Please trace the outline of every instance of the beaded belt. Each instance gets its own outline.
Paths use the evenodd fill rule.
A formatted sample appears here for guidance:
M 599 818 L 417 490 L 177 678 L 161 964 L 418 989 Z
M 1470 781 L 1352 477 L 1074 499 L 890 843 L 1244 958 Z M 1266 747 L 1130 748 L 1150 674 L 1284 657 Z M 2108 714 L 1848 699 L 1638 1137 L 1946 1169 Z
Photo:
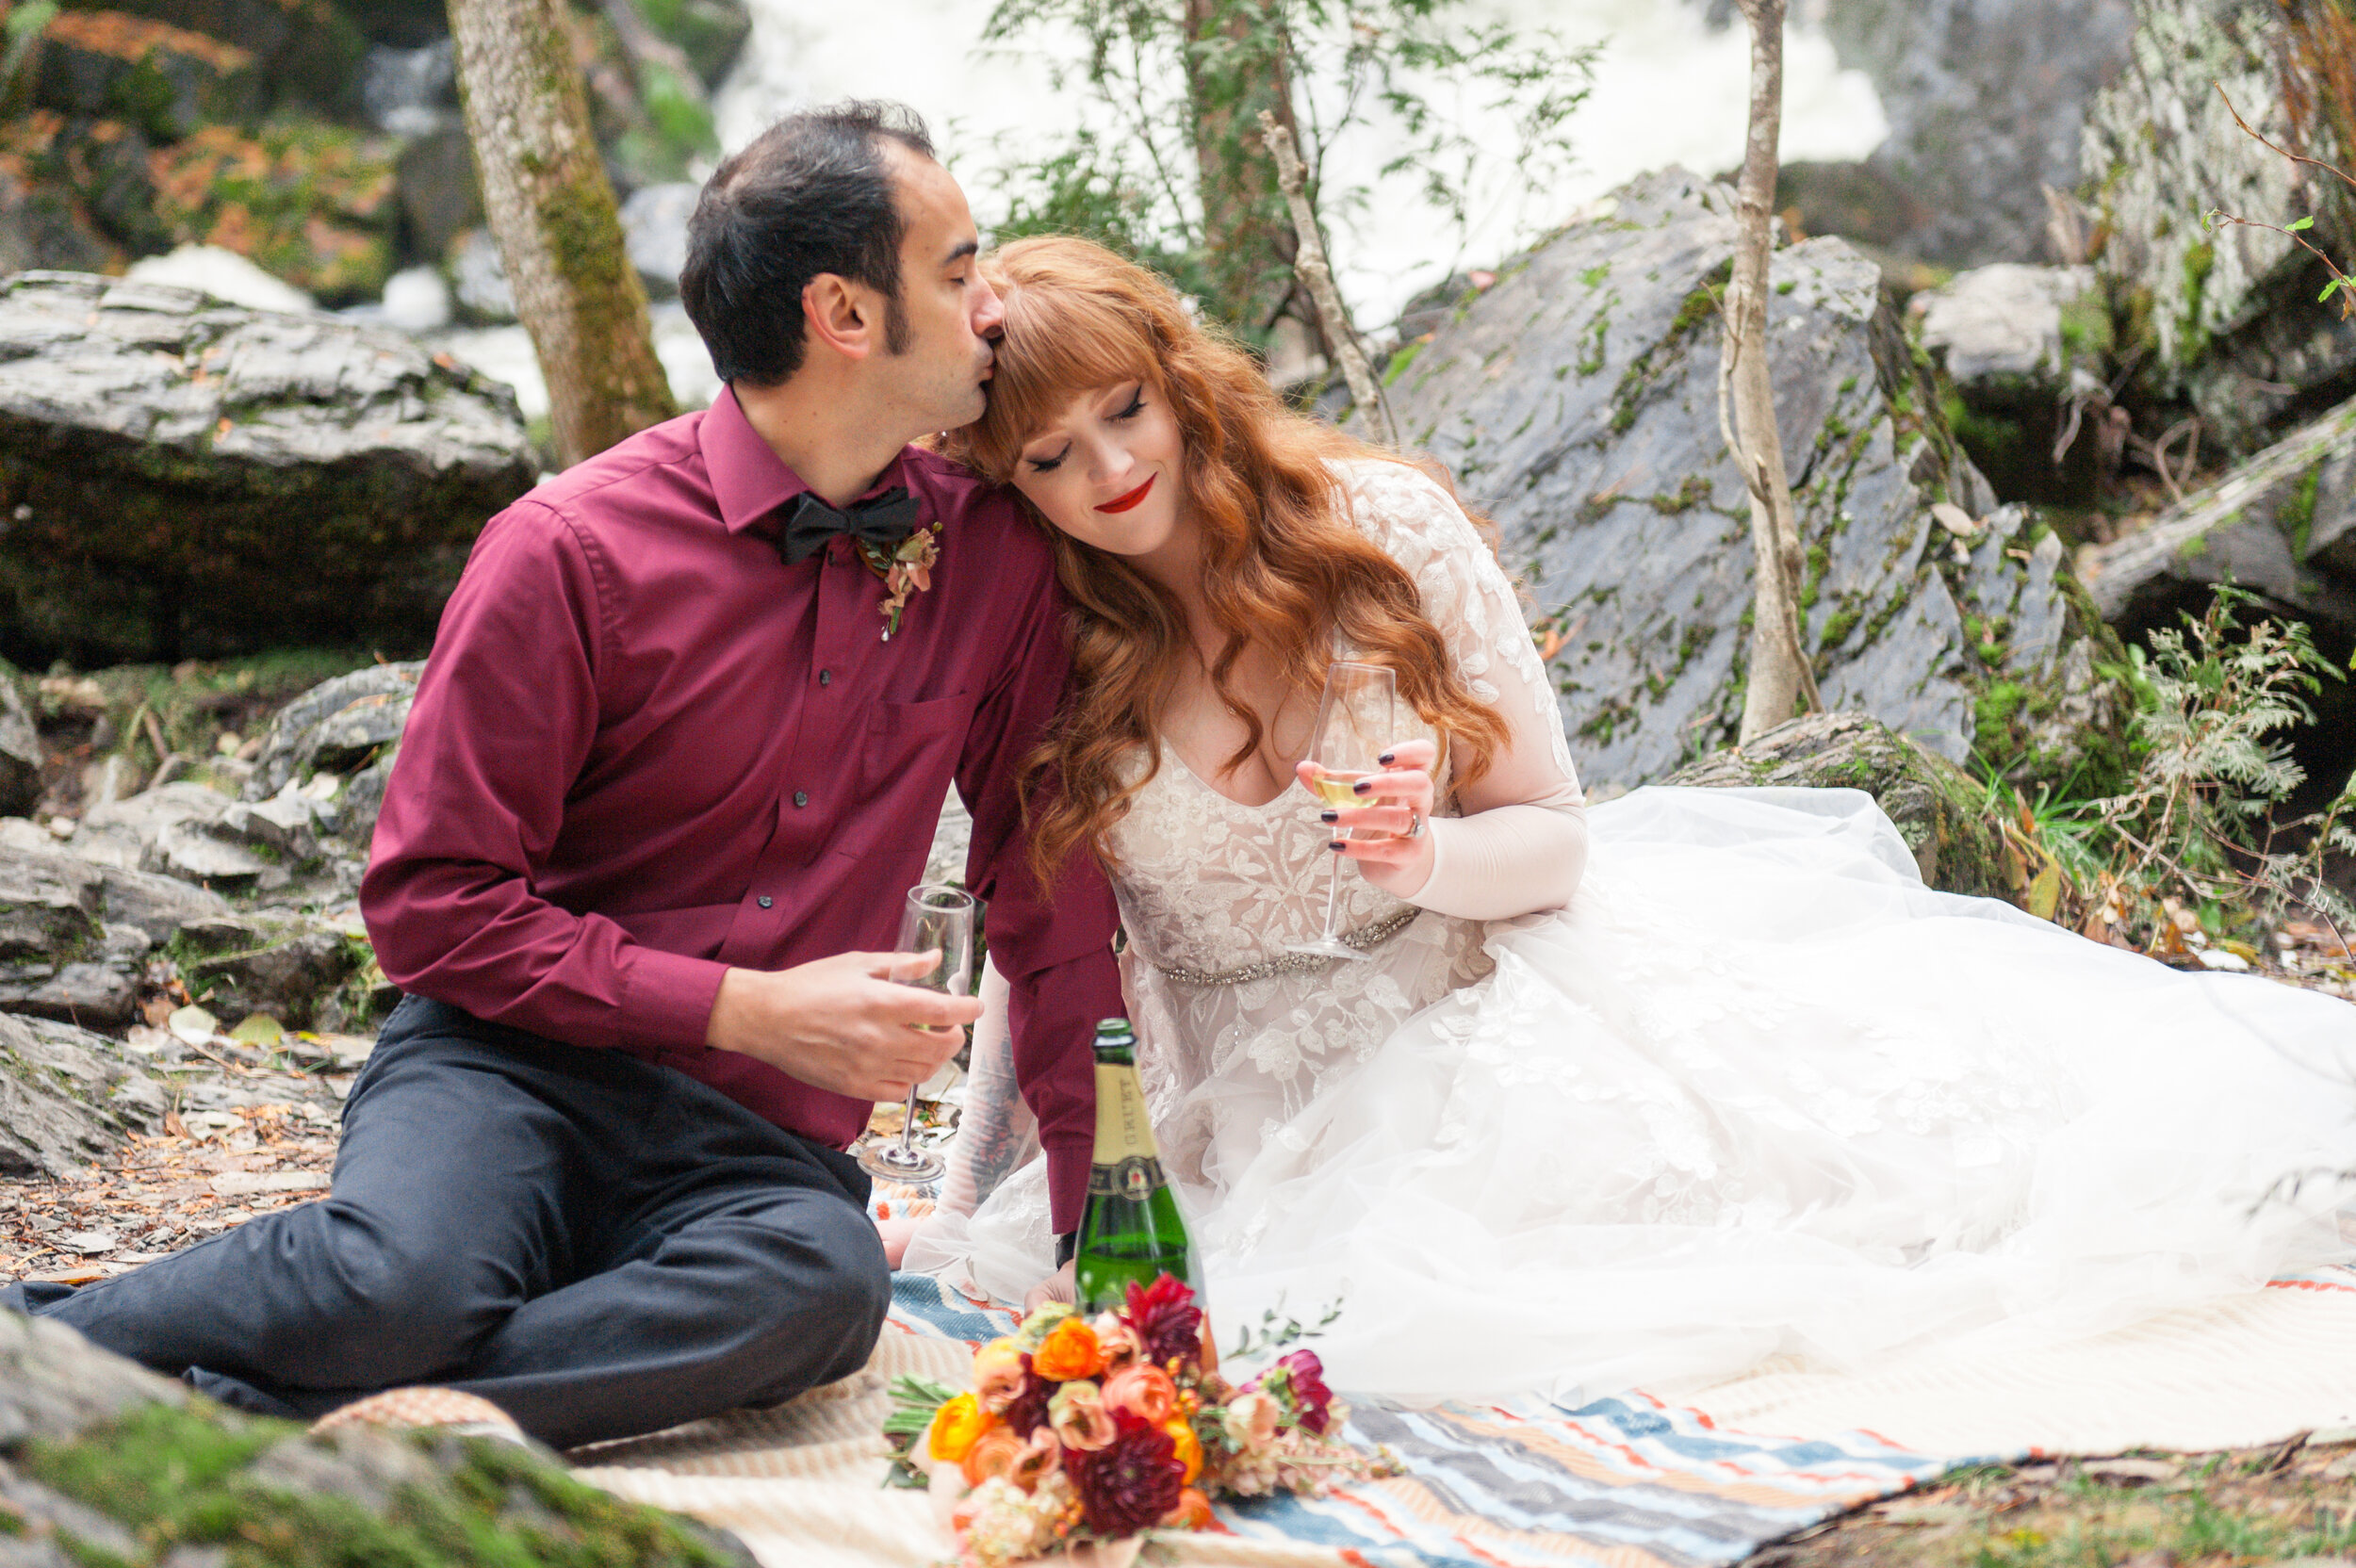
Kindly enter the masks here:
M 1221 986 L 1246 983 L 1285 974 L 1319 972 L 1339 961 L 1330 956 L 1309 953 L 1284 953 L 1264 960 L 1226 971 L 1212 972 L 1155 966 L 1170 982 L 1189 986 Z M 1423 911 L 1412 905 L 1359 929 L 1340 934 L 1337 939 L 1345 945 L 1361 950 L 1372 949 L 1402 931 Z

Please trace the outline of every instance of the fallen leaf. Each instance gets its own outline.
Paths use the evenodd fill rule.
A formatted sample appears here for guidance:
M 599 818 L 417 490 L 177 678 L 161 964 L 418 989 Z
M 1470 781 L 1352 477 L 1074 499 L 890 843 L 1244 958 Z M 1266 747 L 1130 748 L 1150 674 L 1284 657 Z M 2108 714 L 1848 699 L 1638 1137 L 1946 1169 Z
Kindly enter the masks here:
M 2026 895 L 2026 906 L 2029 912 L 2043 920 L 2053 920 L 2059 899 L 2061 881 L 2058 866 L 2049 860 L 2033 880 Z
M 229 1038 L 263 1051 L 276 1048 L 286 1039 L 286 1031 L 278 1020 L 267 1014 L 257 1013 L 249 1016 L 232 1030 Z
M 1960 507 L 1950 502 L 1941 501 L 1933 504 L 1930 509 L 1933 517 L 1951 532 L 1964 539 L 1972 538 L 1979 531 L 1981 525 Z
M 53 1239 L 58 1247 L 88 1254 L 111 1251 L 120 1245 L 119 1233 L 109 1231 L 92 1230 L 61 1233 Z
M 202 1007 L 191 1004 L 175 1009 L 167 1018 L 166 1028 L 184 1042 L 193 1045 L 205 1045 L 219 1032 L 219 1021 Z

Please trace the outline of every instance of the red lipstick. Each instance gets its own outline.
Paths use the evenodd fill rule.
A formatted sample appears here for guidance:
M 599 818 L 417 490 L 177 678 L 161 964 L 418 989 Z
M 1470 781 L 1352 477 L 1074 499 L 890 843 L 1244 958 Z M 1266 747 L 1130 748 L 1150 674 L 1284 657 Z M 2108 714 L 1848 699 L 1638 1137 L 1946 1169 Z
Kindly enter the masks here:
M 1096 506 L 1094 510 L 1105 514 L 1120 514 L 1132 509 L 1143 500 L 1153 486 L 1156 476 L 1150 476 L 1146 481 L 1135 489 L 1108 502 Z

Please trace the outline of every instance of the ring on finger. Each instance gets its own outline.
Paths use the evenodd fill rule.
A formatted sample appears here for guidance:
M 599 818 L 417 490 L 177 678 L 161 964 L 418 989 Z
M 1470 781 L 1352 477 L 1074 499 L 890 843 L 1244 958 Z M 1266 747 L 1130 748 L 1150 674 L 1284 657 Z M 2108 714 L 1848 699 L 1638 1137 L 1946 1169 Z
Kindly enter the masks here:
M 1409 839 L 1420 838 L 1424 831 L 1424 818 L 1419 812 L 1411 808 L 1409 811 L 1408 825 L 1403 836 Z

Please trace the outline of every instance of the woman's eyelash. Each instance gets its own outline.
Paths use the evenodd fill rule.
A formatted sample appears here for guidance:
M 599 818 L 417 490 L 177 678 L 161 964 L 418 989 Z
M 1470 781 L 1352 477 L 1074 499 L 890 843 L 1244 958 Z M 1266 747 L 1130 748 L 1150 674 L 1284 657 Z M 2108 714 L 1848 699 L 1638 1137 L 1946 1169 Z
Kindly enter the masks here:
M 1141 413 L 1144 403 L 1143 393 L 1141 385 L 1127 406 L 1114 416 L 1116 420 L 1127 420 Z
M 1053 458 L 1026 460 L 1035 473 L 1043 473 L 1052 471 L 1061 465 L 1063 457 L 1059 455 Z

